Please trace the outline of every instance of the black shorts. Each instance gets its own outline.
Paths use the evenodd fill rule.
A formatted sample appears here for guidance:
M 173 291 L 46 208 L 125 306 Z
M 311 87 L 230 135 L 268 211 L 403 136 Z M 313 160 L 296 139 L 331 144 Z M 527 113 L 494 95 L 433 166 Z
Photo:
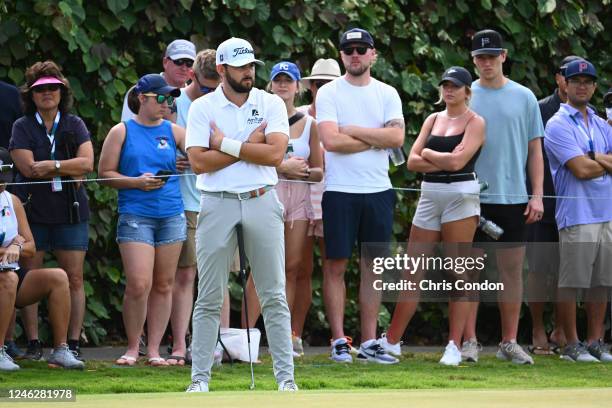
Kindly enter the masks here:
M 474 242 L 487 243 L 498 242 L 503 243 L 511 243 L 505 247 L 523 246 L 527 238 L 527 226 L 525 223 L 526 218 L 523 214 L 526 208 L 527 203 L 521 204 L 489 204 L 481 203 L 481 216 L 493 222 L 503 229 L 503 233 L 500 238 L 496 241 L 491 238 L 478 227 L 474 237 Z M 511 245 L 518 242 L 521 245 Z
M 350 259 L 356 240 L 360 248 L 362 243 L 384 243 L 389 242 L 392 232 L 394 208 L 396 201 L 396 195 L 394 190 L 391 189 L 376 193 L 349 193 L 330 191 L 324 192 L 322 200 L 323 219 L 326 253 L 328 259 Z

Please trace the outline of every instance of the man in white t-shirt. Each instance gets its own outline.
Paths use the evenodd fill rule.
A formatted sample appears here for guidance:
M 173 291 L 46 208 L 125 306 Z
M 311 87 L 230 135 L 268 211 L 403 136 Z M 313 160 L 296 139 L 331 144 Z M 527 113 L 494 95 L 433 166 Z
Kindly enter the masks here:
M 260 301 L 276 379 L 280 391 L 298 391 L 295 383 L 291 337 L 290 315 L 285 294 L 285 276 L 283 208 L 274 189 L 278 179 L 275 167 L 282 162 L 289 140 L 289 126 L 285 105 L 279 97 L 253 87 L 255 76 L 255 64 L 264 64 L 254 58 L 253 47 L 244 39 L 232 38 L 218 45 L 216 57 L 217 71 L 222 79 L 221 85 L 213 92 L 192 102 L 187 123 L 186 148 L 193 171 L 198 175 L 196 187 L 201 191 L 201 206 L 196 233 L 196 249 L 199 281 L 198 294 L 193 313 L 192 380 L 187 392 L 207 392 L 219 326 L 220 313 L 232 259 L 237 246 L 236 224 L 242 224 L 245 248 Z
M 373 39 L 367 31 L 356 28 L 344 33 L 340 41 L 341 57 L 347 73 L 319 89 L 316 101 L 318 129 L 325 148 L 326 178 L 326 188 L 322 201 L 326 256 L 324 264 L 324 298 L 328 319 L 332 333 L 332 360 L 339 362 L 352 362 L 350 340 L 344 336 L 343 322 L 346 292 L 344 281 L 344 275 L 356 241 L 360 244 L 388 242 L 392 234 L 393 214 L 396 198 L 388 174 L 389 161 L 387 149 L 402 146 L 404 141 L 404 123 L 401 100 L 395 89 L 371 77 L 370 68 L 376 57 Z M 380 294 L 368 290 L 370 275 L 362 272 L 360 301 L 362 340 L 357 359 L 385 364 L 398 363 L 397 359 L 386 353 L 376 338 L 377 321 L 380 305 Z
M 192 42 L 182 39 L 176 39 L 170 43 L 167 47 L 162 61 L 164 70 L 161 74 L 170 86 L 179 88 L 183 88 L 187 81 L 196 56 L 196 47 Z M 135 113 L 131 111 L 128 105 L 128 96 L 133 87 L 127 91 L 124 100 L 121 117 L 121 121 L 126 121 L 134 117 Z M 175 111 L 176 104 L 170 108 Z

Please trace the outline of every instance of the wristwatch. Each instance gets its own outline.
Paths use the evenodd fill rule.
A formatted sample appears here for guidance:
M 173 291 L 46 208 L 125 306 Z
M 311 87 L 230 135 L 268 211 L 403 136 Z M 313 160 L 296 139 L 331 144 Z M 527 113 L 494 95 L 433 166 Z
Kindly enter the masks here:
M 595 160 L 595 155 L 594 150 L 593 152 L 592 150 L 588 152 L 588 157 L 589 155 L 590 159 Z
M 61 165 L 59 160 L 55 160 L 55 168 L 57 172 L 59 172 Z

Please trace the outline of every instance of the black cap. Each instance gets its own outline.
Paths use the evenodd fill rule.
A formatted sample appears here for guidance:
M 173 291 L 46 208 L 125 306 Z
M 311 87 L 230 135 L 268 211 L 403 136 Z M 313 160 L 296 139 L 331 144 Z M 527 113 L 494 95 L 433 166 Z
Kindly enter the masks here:
M 569 63 L 566 67 L 564 75 L 566 79 L 576 76 L 587 76 L 597 79 L 597 73 L 594 65 L 590 62 L 584 59 L 580 59 Z
M 367 45 L 373 48 L 374 46 L 374 42 L 373 38 L 369 32 L 365 30 L 358 28 L 353 28 L 343 33 L 340 42 L 340 48 L 341 48 L 350 43 L 362 43 Z
M 604 96 L 604 100 L 603 98 L 605 108 L 612 108 L 612 87 L 608 89 L 608 90 Z
M 569 55 L 571 56 L 567 56 L 561 61 L 558 72 L 562 75 L 565 75 L 565 68 L 566 70 L 568 64 L 574 61 L 578 60 L 582 60 L 584 58 L 573 55 Z
M 180 96 L 180 89 L 173 87 L 169 86 L 165 80 L 162 75 L 156 74 L 147 74 L 139 79 L 135 88 L 136 92 L 140 94 L 145 93 L 155 93 L 159 95 L 170 95 L 176 97 Z
M 486 54 L 496 56 L 501 54 L 503 50 L 503 40 L 501 34 L 493 30 L 488 29 L 477 32 L 472 38 L 472 50 L 471 55 L 473 56 Z
M 0 147 L 0 183 L 4 184 L 5 183 L 9 183 L 13 181 L 13 161 L 8 150 L 4 147 Z
M 458 86 L 465 86 L 470 87 L 472 82 L 472 77 L 470 73 L 464 67 L 454 66 L 447 69 L 444 73 L 438 85 L 442 85 L 443 82 L 448 81 L 453 83 Z

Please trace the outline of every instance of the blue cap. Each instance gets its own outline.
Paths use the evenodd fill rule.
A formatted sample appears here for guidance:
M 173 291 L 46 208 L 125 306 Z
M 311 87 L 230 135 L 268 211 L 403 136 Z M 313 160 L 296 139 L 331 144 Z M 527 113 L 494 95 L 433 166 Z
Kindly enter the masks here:
M 139 79 L 135 88 L 136 92 L 140 94 L 147 93 L 154 93 L 160 95 L 170 95 L 176 97 L 180 96 L 180 89 L 173 87 L 169 86 L 165 80 L 162 75 L 156 74 L 148 74 L 143 76 Z
M 301 77 L 300 71 L 296 64 L 291 62 L 283 61 L 274 65 L 271 71 L 270 80 L 274 80 L 274 78 L 280 74 L 285 74 L 292 78 L 291 79 L 295 81 L 300 81 Z
M 595 68 L 592 63 L 588 61 L 583 59 L 584 60 L 576 60 L 571 62 L 566 66 L 565 71 L 565 78 L 567 79 L 576 76 L 582 75 L 591 77 L 597 80 L 597 73 Z

